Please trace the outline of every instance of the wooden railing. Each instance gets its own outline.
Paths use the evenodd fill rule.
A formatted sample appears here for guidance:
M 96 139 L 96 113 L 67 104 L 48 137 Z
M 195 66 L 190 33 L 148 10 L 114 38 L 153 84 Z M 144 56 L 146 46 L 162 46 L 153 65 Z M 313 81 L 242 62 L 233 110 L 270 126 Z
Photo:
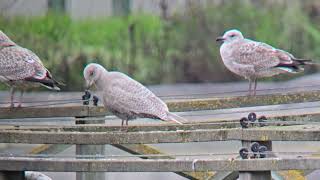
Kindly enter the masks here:
M 244 160 L 238 159 L 236 154 L 233 159 L 217 159 L 213 156 L 209 156 L 204 159 L 178 160 L 173 156 L 168 155 L 156 157 L 147 156 L 142 159 L 129 159 L 121 160 L 105 157 L 104 145 L 109 144 L 133 154 L 162 154 L 160 151 L 143 144 L 162 143 L 179 143 L 238 140 L 243 142 L 243 147 L 253 141 L 268 144 L 268 148 L 272 150 L 272 141 L 320 141 L 320 126 L 316 124 L 308 124 L 308 120 L 317 120 L 320 114 L 319 103 L 320 95 L 319 91 L 310 91 L 308 92 L 295 92 L 284 94 L 268 94 L 254 97 L 240 96 L 234 96 L 226 98 L 188 99 L 178 99 L 166 101 L 171 111 L 181 111 L 180 115 L 189 120 L 187 124 L 179 125 L 167 123 L 156 123 L 145 125 L 132 124 L 126 132 L 120 130 L 120 126 L 104 124 L 106 115 L 111 115 L 102 107 L 86 106 L 80 105 L 47 107 L 0 108 L 0 123 L 6 124 L 7 119 L 18 119 L 22 122 L 21 118 L 54 118 L 74 117 L 75 125 L 60 126 L 56 125 L 4 125 L 0 127 L 0 143 L 48 144 L 36 153 L 42 153 L 51 148 L 56 150 L 60 147 L 66 148 L 73 144 L 77 145 L 75 158 L 68 157 L 62 158 L 57 157 L 45 158 L 15 156 L 11 157 L 0 157 L 0 171 L 7 172 L 18 172 L 21 176 L 21 171 L 67 171 L 77 172 L 77 179 L 99 180 L 104 178 L 104 172 L 174 172 L 190 179 L 214 178 L 219 173 L 214 171 L 231 171 L 241 172 L 239 176 L 242 179 L 256 179 L 260 177 L 271 177 L 270 170 L 283 170 L 294 169 L 307 170 L 320 168 L 320 159 L 316 157 L 303 157 L 283 158 L 271 157 L 263 159 L 254 159 Z M 296 125 L 281 126 L 276 122 L 266 127 L 253 127 L 246 129 L 240 128 L 239 121 L 241 117 L 246 116 L 250 111 L 267 116 L 270 120 L 299 121 Z M 80 155 L 98 155 L 97 158 L 84 158 Z M 87 174 L 84 172 L 98 172 Z M 106 119 L 114 119 L 113 116 Z M 288 104 L 277 105 L 283 103 Z

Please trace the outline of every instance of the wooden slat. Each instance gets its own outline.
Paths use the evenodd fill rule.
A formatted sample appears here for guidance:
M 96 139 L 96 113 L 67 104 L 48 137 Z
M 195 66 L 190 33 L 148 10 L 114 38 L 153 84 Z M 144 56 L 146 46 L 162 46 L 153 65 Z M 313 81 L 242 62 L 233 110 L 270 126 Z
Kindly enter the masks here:
M 251 112 L 256 112 L 258 116 L 264 115 L 269 119 L 275 120 L 292 121 L 318 121 L 320 116 L 320 101 L 314 102 L 299 103 L 287 104 L 248 107 L 224 109 L 181 112 L 178 114 L 187 120 L 187 123 L 192 123 L 191 125 L 181 126 L 175 126 L 176 124 L 165 123 L 155 120 L 149 120 L 147 124 L 136 121 L 130 121 L 129 131 L 135 131 L 160 130 L 164 129 L 168 130 L 181 129 L 185 130 L 190 129 L 198 129 L 206 125 L 195 125 L 195 123 L 204 123 L 208 122 L 212 123 L 216 122 L 239 121 L 240 118 L 245 117 Z M 109 116 L 105 117 L 93 117 L 81 118 L 84 120 L 106 120 L 106 126 L 96 127 L 88 125 L 84 127 L 79 127 L 79 131 L 102 131 L 119 130 L 120 120 L 115 118 L 114 116 Z M 0 120 L 2 124 L 14 124 L 14 126 L 19 125 L 19 128 L 30 128 L 30 121 L 43 122 L 51 121 L 49 123 L 55 122 L 59 125 L 60 120 L 65 121 L 64 116 L 59 118 L 50 118 L 50 120 L 44 118 L 40 119 L 13 119 L 15 120 L 6 119 Z M 217 128 L 237 127 L 237 124 L 226 123 L 224 124 L 217 125 L 212 124 L 208 127 Z M 33 123 L 35 129 L 40 128 L 45 128 L 45 126 Z M 55 125 L 48 126 L 49 129 L 61 128 L 61 126 Z M 11 126 L 1 126 L 1 128 L 8 128 Z M 70 126 L 65 126 L 65 128 L 74 128 Z M 73 119 L 69 117 L 69 121 L 72 121 Z
M 166 155 L 155 148 L 148 145 L 142 144 L 123 144 L 121 145 L 112 145 L 115 147 L 131 154 L 140 155 L 150 155 L 159 154 Z M 173 172 L 178 175 L 179 175 L 188 179 L 196 180 L 205 179 L 209 179 L 213 177 L 216 173 L 217 172 L 213 172 L 208 171 L 204 172 Z M 154 156 L 150 156 L 152 157 L 144 157 L 141 159 L 175 159 L 175 157 L 167 156 L 158 156 L 160 157 Z
M 76 147 L 76 155 L 105 155 L 106 151 L 104 150 L 106 149 L 105 145 L 91 145 L 77 144 Z M 85 172 L 77 172 L 76 175 L 76 180 L 104 180 L 106 179 L 105 175 L 106 177 L 105 173 L 97 172 L 89 172 L 91 173 Z M 84 125 L 91 124 L 102 125 L 106 122 L 104 120 L 100 120 L 88 121 L 82 119 L 84 118 L 77 118 L 76 122 L 74 123 L 77 125 L 79 124 Z
M 152 131 L 169 131 L 186 130 L 209 129 L 233 128 L 240 127 L 240 125 L 238 120 L 236 121 L 230 121 L 228 122 L 224 121 L 213 123 L 204 123 L 194 124 L 192 123 L 179 125 L 181 124 L 165 123 L 160 124 L 140 125 L 133 125 L 128 126 L 126 132 Z M 57 131 L 80 132 L 106 132 L 115 131 L 119 132 L 124 127 L 119 126 L 115 126 L 103 124 L 99 125 L 91 124 L 84 125 L 67 125 L 63 126 L 55 125 L 49 125 L 29 126 L 25 125 L 21 126 L 16 126 L 12 125 L 2 126 L 0 129 L 3 130 L 7 130 L 40 131 Z
M 46 107 L 31 107 L 13 108 L 1 107 L 0 110 L 0 119 L 5 119 L 24 118 L 38 118 L 59 117 L 80 117 L 99 116 L 103 116 L 107 114 L 105 109 L 103 108 L 105 107 L 84 106 L 78 105 L 80 106 L 70 106 L 62 107 L 64 106 Z
M 320 101 L 320 91 L 307 91 L 305 92 L 299 92 L 281 93 L 262 95 L 252 97 L 246 96 L 223 97 L 219 98 L 191 99 L 180 99 L 168 100 L 164 101 L 168 104 L 170 111 L 184 111 L 207 110 L 229 108 L 244 107 L 262 105 L 271 105 L 276 104 L 295 103 L 313 101 Z M 33 107 L 11 108 L 0 107 L 0 119 L 13 118 L 35 118 L 58 117 L 82 117 L 99 116 L 106 115 L 110 114 L 103 107 L 99 107 L 85 106 L 81 105 L 77 106 Z
M 139 155 L 148 154 L 164 154 L 155 148 L 148 145 L 140 144 L 127 144 L 125 145 L 115 145 L 113 146 L 131 154 L 141 154 Z M 72 146 L 68 145 L 60 145 L 54 144 L 56 145 L 41 145 L 34 148 L 33 147 L 32 151 L 29 153 L 33 155 L 38 154 L 56 154 Z M 192 180 L 202 179 L 206 179 L 211 178 L 220 173 L 210 172 L 175 172 L 175 173 L 188 179 L 194 179 Z M 174 157 L 166 156 L 167 157 L 160 156 L 162 157 L 149 157 L 144 159 L 174 159 Z
M 312 125 L 314 126 L 300 126 L 280 127 L 269 127 L 246 129 L 237 128 L 229 129 L 193 130 L 163 131 L 137 132 L 69 132 L 65 131 L 55 132 L 30 131 L 16 130 L 0 130 L 0 143 L 18 143 L 41 144 L 145 144 L 168 143 L 206 142 L 211 141 L 243 140 L 252 141 L 320 141 L 320 126 Z
M 220 110 L 201 111 L 193 112 L 186 112 L 182 114 L 188 121 L 187 123 L 182 125 L 173 123 L 165 123 L 157 120 L 155 123 L 145 124 L 142 123 L 138 124 L 134 121 L 129 123 L 135 125 L 129 125 L 126 132 L 149 131 L 169 131 L 186 130 L 209 129 L 235 128 L 240 126 L 239 120 L 243 117 L 245 117 L 251 112 L 256 112 L 258 116 L 264 115 L 268 117 L 269 125 L 274 126 L 281 125 L 281 122 L 290 121 L 297 121 L 302 124 L 312 121 L 319 121 L 320 113 L 319 107 L 307 108 L 306 107 L 318 105 L 320 106 L 320 102 L 314 102 L 310 103 L 302 103 L 286 105 L 281 105 L 261 106 L 249 108 L 226 109 Z M 98 125 L 94 124 L 76 125 L 21 125 L 9 125 L 1 126 L 0 129 L 4 130 L 47 131 L 64 131 L 87 132 L 97 132 L 120 131 L 122 126 L 112 124 L 104 124 Z M 281 110 L 278 106 L 290 107 L 293 109 Z M 82 118 L 89 120 L 94 118 Z M 211 116 L 207 118 L 202 118 L 206 116 Z M 105 120 L 108 123 L 110 119 Z M 272 121 L 276 121 L 273 124 Z
M 282 121 L 297 121 L 304 124 L 313 121 L 319 121 L 320 115 L 320 102 L 309 102 L 307 103 L 301 103 L 287 104 L 263 106 L 249 107 L 226 109 L 199 111 L 185 112 L 178 114 L 187 119 L 187 124 L 180 125 L 173 123 L 165 123 L 161 121 L 150 121 L 147 123 L 141 123 L 139 120 L 130 122 L 128 129 L 128 132 L 146 131 L 168 131 L 185 130 L 208 129 L 234 128 L 239 126 L 239 119 L 242 117 L 246 117 L 251 112 L 256 112 L 258 116 L 265 115 L 268 119 L 269 122 L 275 120 L 279 122 L 269 123 L 269 125 L 276 125 L 281 124 Z M 102 118 L 94 117 L 80 118 L 91 122 L 93 121 L 105 119 L 107 124 L 96 125 L 92 124 L 79 125 L 39 125 L 34 123 L 34 125 L 25 125 L 24 123 L 25 119 L 9 120 L 4 120 L 0 123 L 6 123 L 6 121 L 11 121 L 16 123 L 1 126 L 0 129 L 4 130 L 47 131 L 63 131 L 86 132 L 97 132 L 120 131 L 120 119 L 115 119 L 114 115 Z M 55 124 L 59 124 L 59 118 L 50 119 L 50 122 L 58 121 Z M 48 121 L 48 119 L 44 119 L 42 120 Z
M 208 159 L 204 160 L 200 159 L 195 160 L 191 159 L 184 160 L 182 159 L 149 159 L 145 160 L 139 159 L 86 159 L 64 158 L 40 158 L 18 157 L 0 157 L 0 171 L 19 171 L 23 170 L 32 171 L 44 171 L 67 172 L 144 172 L 173 172 L 184 171 L 188 172 L 193 171 L 251 171 L 288 170 L 292 169 L 307 170 L 320 169 L 320 158 L 314 157 L 283 158 L 277 158 L 255 159 L 244 160 L 236 159 L 232 160 L 222 159 Z
M 320 101 L 320 90 L 315 90 L 313 91 L 301 91 L 285 93 L 281 93 L 269 94 L 253 96 L 237 96 L 213 98 L 202 99 L 180 100 L 179 99 L 166 101 L 171 111 L 182 111 L 203 110 L 219 109 L 228 108 L 247 107 L 251 106 L 266 105 L 282 104 L 291 103 L 307 102 L 314 101 Z

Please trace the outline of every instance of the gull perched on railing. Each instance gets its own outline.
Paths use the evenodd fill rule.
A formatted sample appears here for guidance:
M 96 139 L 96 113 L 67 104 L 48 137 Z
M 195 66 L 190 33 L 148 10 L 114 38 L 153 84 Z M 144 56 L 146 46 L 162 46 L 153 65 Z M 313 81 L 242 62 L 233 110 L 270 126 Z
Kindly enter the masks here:
M 10 93 L 11 95 L 11 102 L 10 107 L 14 107 L 14 93 L 16 88 L 21 90 L 21 94 L 19 100 L 18 107 L 21 107 L 23 93 L 25 89 L 33 86 L 37 86 L 41 85 L 50 89 L 59 90 L 61 89 L 57 85 L 61 84 L 53 79 L 51 74 L 44 66 L 38 56 L 31 51 L 25 48 L 19 46 L 15 43 L 6 35 L 0 30 L 0 81 L 6 84 L 11 87 Z
M 120 72 L 111 72 L 107 71 L 104 67 L 98 64 L 94 63 L 90 63 L 85 67 L 84 72 L 84 76 L 88 88 L 95 85 L 98 91 L 101 91 L 103 103 L 106 109 L 107 109 L 122 120 L 122 127 L 124 124 L 124 120 L 128 126 L 128 120 L 139 118 L 146 118 L 159 119 L 165 121 L 173 121 L 182 125 L 181 121 L 184 121 L 185 119 L 173 113 L 169 112 L 167 105 L 159 98 L 147 88 L 138 82 L 124 74 Z
M 257 78 L 266 77 L 270 77 L 278 74 L 287 73 L 295 73 L 300 72 L 304 70 L 303 66 L 307 64 L 312 64 L 310 59 L 300 59 L 296 58 L 291 54 L 283 50 L 277 49 L 265 43 L 259 42 L 244 38 L 241 32 L 237 30 L 228 30 L 223 36 L 216 39 L 218 41 L 222 41 L 223 43 L 220 48 L 220 52 L 224 65 L 232 72 L 236 74 L 244 77 L 249 80 L 249 95 L 256 94 Z M 254 84 L 252 91 L 252 83 Z

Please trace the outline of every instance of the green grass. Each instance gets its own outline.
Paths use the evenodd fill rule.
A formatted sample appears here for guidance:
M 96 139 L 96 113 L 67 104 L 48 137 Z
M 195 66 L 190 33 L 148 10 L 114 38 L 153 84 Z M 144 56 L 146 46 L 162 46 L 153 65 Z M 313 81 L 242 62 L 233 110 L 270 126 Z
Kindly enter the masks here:
M 144 14 L 137 14 L 126 17 L 111 17 L 92 20 L 71 20 L 69 16 L 50 13 L 43 17 L 27 18 L 19 17 L 10 19 L 0 18 L 0 28 L 16 42 L 22 46 L 30 49 L 36 53 L 57 78 L 67 84 L 64 90 L 79 90 L 83 88 L 82 69 L 88 62 L 97 62 L 102 64 L 109 70 L 116 70 L 128 73 L 136 79 L 146 84 L 184 82 L 230 81 L 230 80 L 240 79 L 226 70 L 221 62 L 219 52 L 219 45 L 214 40 L 226 30 L 233 28 L 241 30 L 246 37 L 265 42 L 291 52 L 296 56 L 317 59 L 320 55 L 320 36 L 319 25 L 315 23 L 305 10 L 298 5 L 286 6 L 253 5 L 233 1 L 220 6 L 211 5 L 204 8 L 192 6 L 183 14 L 176 13 L 167 21 L 155 16 Z M 134 23 L 134 46 L 133 50 L 129 34 L 129 27 Z

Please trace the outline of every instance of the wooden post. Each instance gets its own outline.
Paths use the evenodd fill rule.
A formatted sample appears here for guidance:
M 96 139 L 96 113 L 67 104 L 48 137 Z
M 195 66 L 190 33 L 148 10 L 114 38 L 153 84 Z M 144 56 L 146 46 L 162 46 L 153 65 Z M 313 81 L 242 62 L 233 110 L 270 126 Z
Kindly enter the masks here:
M 0 173 L 0 180 L 23 180 L 25 179 L 25 175 L 24 171 L 3 171 L 1 172 Z
M 76 145 L 76 155 L 105 155 L 105 145 L 88 145 L 82 144 L 84 145 Z M 103 172 L 77 172 L 76 175 L 76 180 L 105 180 L 105 173 Z M 74 122 L 77 124 L 103 124 L 105 123 L 104 116 L 102 119 L 104 120 L 91 120 L 85 121 L 87 120 L 80 120 L 82 119 L 78 117 L 76 121 Z
M 255 172 L 239 172 L 239 179 L 242 180 L 271 180 L 271 172 L 269 171 L 257 171 Z
M 271 171 L 240 171 L 239 174 L 239 180 L 270 180 L 272 179 L 271 175 Z M 263 145 L 267 147 L 268 151 L 272 151 L 272 141 L 259 141 L 258 142 L 260 145 Z M 242 141 L 242 146 L 247 148 L 250 149 L 250 145 L 252 142 L 252 141 Z M 270 157 L 269 153 L 267 156 L 268 157 Z M 257 141 L 253 141 L 256 143 Z

